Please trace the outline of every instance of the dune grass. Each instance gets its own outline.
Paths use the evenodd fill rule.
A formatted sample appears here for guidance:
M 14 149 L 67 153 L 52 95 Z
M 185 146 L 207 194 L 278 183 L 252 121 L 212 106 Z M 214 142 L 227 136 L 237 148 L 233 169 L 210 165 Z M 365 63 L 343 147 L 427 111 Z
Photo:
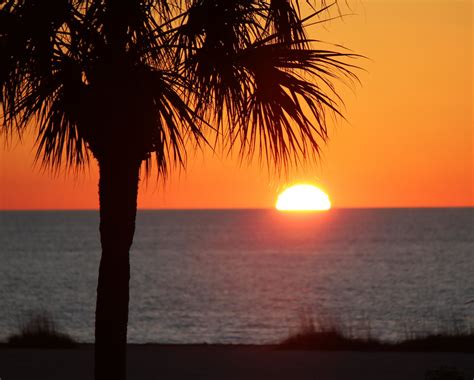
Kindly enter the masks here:
M 468 329 L 447 329 L 448 332 L 442 333 L 419 335 L 407 334 L 407 338 L 396 341 L 385 341 L 371 337 L 369 332 L 365 338 L 357 337 L 349 333 L 350 330 L 344 326 L 327 320 L 315 323 L 311 316 L 304 316 L 297 331 L 291 334 L 285 339 L 279 343 L 279 348 L 290 349 L 317 350 L 339 350 L 362 351 L 388 351 L 411 352 L 455 352 L 474 353 L 474 334 L 472 330 Z
M 43 312 L 28 315 L 27 317 L 19 322 L 18 332 L 11 335 L 7 338 L 7 345 L 12 347 L 33 348 L 72 348 L 76 347 L 78 343 L 69 335 L 59 330 L 53 318 L 48 314 Z
M 415 334 L 407 333 L 407 337 L 398 341 L 386 341 L 371 337 L 369 328 L 365 337 L 355 336 L 347 326 L 327 319 L 321 319 L 315 322 L 310 314 L 300 315 L 300 323 L 298 329 L 276 345 L 279 349 L 342 351 L 387 351 L 410 352 L 453 352 L 474 353 L 474 332 L 470 329 L 448 329 L 446 333 L 429 334 L 416 336 Z M 27 315 L 18 322 L 18 332 L 7 337 L 6 344 L 11 347 L 36 348 L 74 348 L 80 344 L 66 333 L 60 331 L 52 316 L 45 312 L 38 312 Z

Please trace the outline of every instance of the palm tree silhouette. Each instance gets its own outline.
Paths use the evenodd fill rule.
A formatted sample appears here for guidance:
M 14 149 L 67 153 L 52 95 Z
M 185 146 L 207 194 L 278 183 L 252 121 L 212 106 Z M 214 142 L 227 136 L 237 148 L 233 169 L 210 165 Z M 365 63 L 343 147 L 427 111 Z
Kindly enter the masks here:
M 63 166 L 74 169 L 88 164 L 92 156 L 99 164 L 100 231 L 102 252 L 98 279 L 95 336 L 95 379 L 125 379 L 129 286 L 129 253 L 134 233 L 140 167 L 147 173 L 154 162 L 160 176 L 165 176 L 175 164 L 184 165 L 186 161 L 186 146 L 208 144 L 206 137 L 215 135 L 229 147 L 238 149 L 242 157 L 256 153 L 281 168 L 317 156 L 327 137 L 326 114 L 340 114 L 337 106 L 341 101 L 333 85 L 333 79 L 357 79 L 344 58 L 352 55 L 345 52 L 317 49 L 305 35 L 304 22 L 297 1 L 277 0 L 183 0 L 167 1 L 137 0 L 129 1 L 95 0 L 5 0 L 0 3 L 0 83 L 1 127 L 7 137 L 35 127 L 37 136 L 37 160 L 54 169 Z M 331 6 L 314 1 L 319 8 L 309 17 L 316 16 Z

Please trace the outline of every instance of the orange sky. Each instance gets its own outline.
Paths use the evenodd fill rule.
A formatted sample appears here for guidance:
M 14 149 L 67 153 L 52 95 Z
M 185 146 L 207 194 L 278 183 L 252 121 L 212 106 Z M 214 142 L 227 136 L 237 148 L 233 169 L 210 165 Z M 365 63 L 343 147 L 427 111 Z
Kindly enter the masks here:
M 156 183 L 153 178 L 141 185 L 139 208 L 238 208 L 273 207 L 277 194 L 288 182 L 312 182 L 318 184 L 329 193 L 334 207 L 365 207 L 474 206 L 473 106 L 473 5 L 471 1 L 348 0 L 355 15 L 327 24 L 325 28 L 311 28 L 311 36 L 341 44 L 369 57 L 369 61 L 361 62 L 368 72 L 360 74 L 362 86 L 345 92 L 347 122 L 341 121 L 331 127 L 331 140 L 320 163 L 308 163 L 307 167 L 291 170 L 287 178 L 278 178 L 256 163 L 239 165 L 236 159 L 213 155 L 208 152 L 191 154 L 187 171 L 173 174 L 165 185 Z M 97 209 L 97 170 L 95 162 L 88 173 L 77 176 L 62 174 L 56 177 L 33 167 L 34 150 L 31 137 L 25 137 L 23 144 L 15 143 L 7 149 L 0 147 L 0 209 Z

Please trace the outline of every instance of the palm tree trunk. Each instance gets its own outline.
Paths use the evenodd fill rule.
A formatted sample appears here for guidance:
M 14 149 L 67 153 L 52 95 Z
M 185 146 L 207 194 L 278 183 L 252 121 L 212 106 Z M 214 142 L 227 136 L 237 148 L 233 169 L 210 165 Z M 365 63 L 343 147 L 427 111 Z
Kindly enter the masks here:
M 97 295 L 95 331 L 95 380 L 109 379 L 120 380 L 126 380 L 126 353 L 130 273 L 129 252 L 133 239 L 135 224 L 140 161 L 129 162 L 125 159 L 99 159 L 100 176 L 99 185 L 100 213 L 100 230 L 102 251 L 99 272 Z

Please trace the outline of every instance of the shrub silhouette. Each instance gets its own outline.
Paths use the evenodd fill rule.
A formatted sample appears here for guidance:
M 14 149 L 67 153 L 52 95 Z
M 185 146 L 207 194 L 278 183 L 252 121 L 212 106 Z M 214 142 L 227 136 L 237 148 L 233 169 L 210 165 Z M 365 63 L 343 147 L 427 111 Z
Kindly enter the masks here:
M 49 315 L 45 313 L 31 314 L 26 320 L 20 323 L 19 332 L 11 335 L 7 339 L 7 344 L 13 347 L 50 348 L 72 348 L 77 346 L 77 342 L 70 336 L 62 332 L 60 332 L 53 318 Z

